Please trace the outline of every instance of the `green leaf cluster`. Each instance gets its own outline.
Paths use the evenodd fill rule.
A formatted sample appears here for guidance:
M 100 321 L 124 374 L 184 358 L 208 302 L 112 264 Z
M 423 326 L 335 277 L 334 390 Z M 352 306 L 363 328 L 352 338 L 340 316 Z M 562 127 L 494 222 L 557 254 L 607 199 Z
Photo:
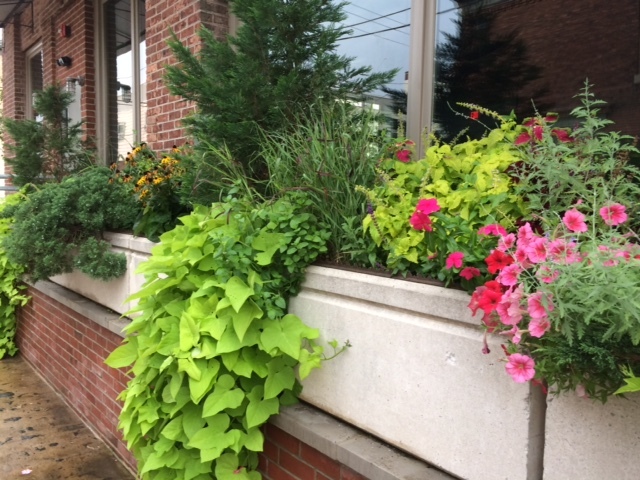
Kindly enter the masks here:
M 92 167 L 83 172 L 69 176 L 59 183 L 51 183 L 29 192 L 21 203 L 13 210 L 14 224 L 2 244 L 11 262 L 24 266 L 26 272 L 35 281 L 71 271 L 76 268 L 94 278 L 109 280 L 122 275 L 126 269 L 126 259 L 123 254 L 111 252 L 109 243 L 101 239 L 103 231 L 131 228 L 138 211 L 135 200 L 123 185 L 109 183 L 110 171 L 104 167 Z
M 302 378 L 321 363 L 322 348 L 312 344 L 319 332 L 304 325 L 298 317 L 285 313 L 289 296 L 297 292 L 306 266 L 326 250 L 327 233 L 309 209 L 309 202 L 299 195 L 290 194 L 274 202 L 257 205 L 237 200 L 214 204 L 211 208 L 199 207 L 190 215 L 181 218 L 182 225 L 164 234 L 149 260 L 139 268 L 147 280 L 140 291 L 130 298 L 139 302 L 132 312 L 140 313 L 127 328 L 125 343 L 111 354 L 106 363 L 115 368 L 130 366 L 134 377 L 120 397 L 124 402 L 119 425 L 128 444 L 138 460 L 140 477 L 151 480 L 260 479 L 255 470 L 264 439 L 260 427 L 285 404 L 295 402 L 300 387 L 296 379 L 296 367 Z
M 21 279 L 24 269 L 22 265 L 13 262 L 9 259 L 6 250 L 0 245 L 0 360 L 6 356 L 12 356 L 16 354 L 18 349 L 15 342 L 16 326 L 16 310 L 18 306 L 23 306 L 29 301 L 29 297 L 20 292 L 24 289 Z M 10 234 L 13 218 L 4 215 L 0 220 L 0 243 Z M 11 195 L 0 207 L 3 212 L 7 206 L 16 204 L 19 200 L 19 195 Z
M 513 144 L 516 122 L 505 118 L 500 127 L 489 131 L 487 135 L 477 140 L 470 139 L 453 145 L 436 141 L 428 147 L 424 159 L 403 163 L 393 156 L 381 160 L 378 185 L 371 189 L 365 190 L 373 209 L 364 219 L 363 226 L 375 243 L 388 253 L 381 262 L 395 273 L 424 275 L 447 283 L 460 281 L 458 269 L 445 269 L 447 255 L 454 252 L 464 252 L 464 265 L 486 270 L 484 260 L 495 245 L 495 240 L 477 235 L 478 227 L 490 224 L 513 225 L 525 212 L 525 203 L 515 192 L 509 170 L 519 159 Z M 425 198 L 436 198 L 441 208 L 440 212 L 433 215 L 433 232 L 415 230 L 409 222 L 419 200 Z M 476 285 L 463 282 L 468 288 Z
M 234 161 L 241 165 L 247 178 L 265 181 L 268 177 L 264 160 L 259 154 L 260 130 L 272 133 L 289 131 L 300 115 L 305 115 L 319 106 L 333 106 L 335 102 L 372 91 L 391 80 L 396 71 L 372 73 L 370 66 L 353 67 L 353 59 L 337 53 L 338 40 L 352 32 L 339 25 L 347 18 L 344 12 L 345 3 L 320 0 L 229 0 L 230 9 L 240 22 L 236 33 L 226 39 L 217 38 L 205 28 L 199 32 L 202 48 L 195 54 L 175 37 L 169 44 L 178 62 L 172 66 L 167 66 L 166 83 L 171 92 L 195 103 L 197 107 L 196 113 L 184 121 L 195 138 L 195 150 L 184 181 L 184 194 L 196 203 L 207 204 L 219 200 L 219 191 L 227 188 L 217 172 L 198 152 L 199 144 L 212 144 L 218 149 L 228 148 Z
M 17 120 L 6 117 L 2 119 L 2 125 L 13 141 L 4 144 L 11 155 L 5 157 L 5 161 L 12 167 L 14 184 L 20 187 L 29 183 L 38 184 L 53 180 L 60 181 L 63 177 L 92 163 L 93 153 L 86 142 L 82 142 L 82 122 L 71 123 L 67 115 L 67 110 L 73 101 L 73 94 L 66 92 L 62 86 L 54 84 L 34 93 L 34 111 L 41 117 L 36 120 L 29 119 Z

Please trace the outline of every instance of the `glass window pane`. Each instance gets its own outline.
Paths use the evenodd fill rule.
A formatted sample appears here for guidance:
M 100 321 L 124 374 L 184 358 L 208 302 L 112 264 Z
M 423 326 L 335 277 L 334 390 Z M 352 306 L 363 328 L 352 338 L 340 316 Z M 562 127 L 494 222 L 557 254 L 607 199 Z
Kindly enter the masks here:
M 467 133 L 476 138 L 485 129 L 454 112 L 469 112 L 457 106 L 457 102 L 476 103 L 503 114 L 515 111 L 519 119 L 533 115 L 536 109 L 539 113 L 558 112 L 564 125 L 573 125 L 568 113 L 578 104 L 575 96 L 583 86 L 586 79 L 593 83 L 595 96 L 609 102 L 602 112 L 616 123 L 616 129 L 635 135 L 640 134 L 640 117 L 637 113 L 638 78 L 637 84 L 633 76 L 639 73 L 638 58 L 640 2 L 634 1 L 610 2 L 597 8 L 583 8 L 582 2 L 575 0 L 559 2 L 527 2 L 512 0 L 437 0 L 437 37 L 433 127 L 445 139 L 452 139 L 464 128 L 471 128 Z
M 371 66 L 374 72 L 398 69 L 395 78 L 381 89 L 371 93 L 363 98 L 353 98 L 358 103 L 371 106 L 380 111 L 388 118 L 387 127 L 394 135 L 398 125 L 398 111 L 404 118 L 407 104 L 407 88 L 409 64 L 409 43 L 411 8 L 411 0 L 397 0 L 393 2 L 386 0 L 353 0 L 343 9 L 347 16 L 343 24 L 353 31 L 338 42 L 338 53 L 354 58 L 352 67 Z

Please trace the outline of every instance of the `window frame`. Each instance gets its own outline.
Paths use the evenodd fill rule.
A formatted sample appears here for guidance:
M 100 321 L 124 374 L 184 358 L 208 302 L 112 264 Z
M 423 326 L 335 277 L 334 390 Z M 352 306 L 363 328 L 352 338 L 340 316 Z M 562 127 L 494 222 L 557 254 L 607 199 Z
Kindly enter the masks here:
M 35 112 L 33 104 L 34 84 L 33 80 L 32 61 L 38 54 L 43 61 L 43 51 L 42 42 L 38 42 L 27 50 L 25 53 L 25 74 L 26 78 L 25 101 L 25 118 L 32 120 L 36 119 Z M 42 66 L 41 73 L 43 76 L 43 86 L 44 84 L 44 63 L 42 60 Z

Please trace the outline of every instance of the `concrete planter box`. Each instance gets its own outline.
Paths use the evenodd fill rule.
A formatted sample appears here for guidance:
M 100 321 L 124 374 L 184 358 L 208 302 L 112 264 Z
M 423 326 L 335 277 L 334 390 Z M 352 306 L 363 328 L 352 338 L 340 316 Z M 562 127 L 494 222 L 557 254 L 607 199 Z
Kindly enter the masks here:
M 634 461 L 640 448 L 640 394 L 629 395 L 629 399 L 614 398 L 604 405 L 570 395 L 545 399 L 538 388 L 515 384 L 504 372 L 499 339 L 490 338 L 491 355 L 481 354 L 483 332 L 467 307 L 469 296 L 462 292 L 435 286 L 330 268 L 313 266 L 308 269 L 301 293 L 291 301 L 290 310 L 310 325 L 320 330 L 322 340 L 350 341 L 353 346 L 341 356 L 329 362 L 304 381 L 303 400 L 385 441 L 462 479 L 561 480 L 576 478 L 583 480 L 635 480 L 640 478 L 640 463 Z M 126 253 L 129 265 L 127 276 L 109 283 L 93 280 L 78 272 L 52 278 L 55 282 L 119 313 L 123 313 L 132 306 L 123 301 L 139 289 L 145 279 L 133 272 L 150 254 L 153 243 L 130 235 L 109 233 L 108 238 L 115 250 Z
M 545 400 L 539 390 L 514 383 L 499 365 L 502 354 L 497 342 L 493 340 L 492 353 L 487 357 L 481 353 L 483 332 L 467 307 L 470 298 L 464 292 L 423 284 L 315 266 L 309 268 L 302 292 L 292 301 L 290 310 L 310 325 L 319 329 L 323 339 L 349 340 L 353 346 L 337 359 L 327 362 L 304 382 L 304 400 L 445 470 L 468 480 L 505 479 L 516 480 L 542 478 L 542 451 Z
M 127 272 L 123 277 L 107 282 L 94 279 L 78 271 L 53 277 L 50 280 L 121 314 L 129 310 L 133 306 L 128 302 L 124 302 L 130 295 L 138 291 L 144 282 L 144 277 L 135 273 L 137 266 L 148 258 L 155 243 L 151 242 L 147 239 L 126 234 L 107 232 L 104 237 L 113 245 L 113 251 L 125 253 L 127 260 Z

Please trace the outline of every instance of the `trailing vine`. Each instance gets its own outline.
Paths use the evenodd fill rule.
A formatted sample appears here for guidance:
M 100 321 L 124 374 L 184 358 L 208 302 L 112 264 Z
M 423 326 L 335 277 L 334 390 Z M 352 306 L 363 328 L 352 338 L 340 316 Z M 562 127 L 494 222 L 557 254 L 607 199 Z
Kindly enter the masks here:
M 21 264 L 15 263 L 8 258 L 6 250 L 2 246 L 2 242 L 10 232 L 13 221 L 12 217 L 2 217 L 0 221 L 0 359 L 15 355 L 18 350 L 15 340 L 16 329 L 17 325 L 16 310 L 17 306 L 23 306 L 29 301 L 29 297 L 20 292 L 26 287 L 20 282 L 25 269 Z M 4 210 L 6 206 L 15 205 L 22 199 L 21 195 L 17 194 L 8 197 L 1 206 L 0 210 Z
M 150 259 L 139 269 L 148 279 L 141 290 L 130 298 L 140 300 L 133 312 L 141 313 L 128 327 L 125 342 L 109 356 L 106 363 L 115 368 L 130 366 L 134 376 L 121 396 L 124 403 L 119 426 L 129 447 L 137 458 L 140 478 L 152 480 L 186 479 L 253 480 L 262 478 L 256 470 L 264 439 L 260 427 L 284 405 L 294 403 L 301 388 L 296 378 L 296 368 L 302 379 L 323 360 L 323 349 L 312 342 L 318 335 L 317 330 L 305 326 L 297 316 L 285 313 L 289 295 L 297 293 L 305 267 L 326 250 L 327 231 L 309 211 L 309 202 L 298 195 L 289 195 L 274 202 L 257 207 L 238 199 L 216 204 L 210 208 L 198 207 L 191 215 L 181 218 L 182 225 L 164 234 Z

